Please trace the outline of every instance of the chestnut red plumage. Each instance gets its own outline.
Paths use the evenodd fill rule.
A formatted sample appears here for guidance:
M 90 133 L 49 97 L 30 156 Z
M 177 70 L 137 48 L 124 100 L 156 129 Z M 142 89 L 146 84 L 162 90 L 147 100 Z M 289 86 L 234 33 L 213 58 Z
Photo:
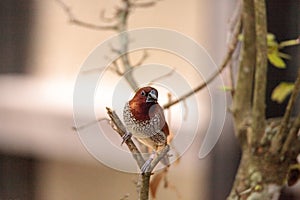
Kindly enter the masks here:
M 158 92 L 155 88 L 148 86 L 149 87 L 144 87 L 137 90 L 134 96 L 130 101 L 126 103 L 123 112 L 123 116 L 124 120 L 127 130 L 138 140 L 147 146 L 151 148 L 156 151 L 158 151 L 163 148 L 167 145 L 167 138 L 169 134 L 169 130 L 168 125 L 166 122 L 162 107 L 157 103 L 158 96 Z

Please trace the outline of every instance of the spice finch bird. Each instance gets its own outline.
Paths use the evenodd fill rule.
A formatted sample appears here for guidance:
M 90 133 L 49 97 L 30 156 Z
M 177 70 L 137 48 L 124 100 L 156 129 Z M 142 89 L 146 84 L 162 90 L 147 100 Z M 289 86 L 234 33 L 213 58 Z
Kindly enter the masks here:
M 134 96 L 131 100 L 126 103 L 123 112 L 123 116 L 127 131 L 123 138 L 123 142 L 132 135 L 134 137 L 139 141 L 154 150 L 149 159 L 145 163 L 141 169 L 143 173 L 147 171 L 150 166 L 152 160 L 156 153 L 166 147 L 167 143 L 167 138 L 169 134 L 169 129 L 164 116 L 163 110 L 157 101 L 158 99 L 158 91 L 154 88 L 149 86 L 138 89 Z M 169 165 L 168 158 L 164 158 L 164 164 Z

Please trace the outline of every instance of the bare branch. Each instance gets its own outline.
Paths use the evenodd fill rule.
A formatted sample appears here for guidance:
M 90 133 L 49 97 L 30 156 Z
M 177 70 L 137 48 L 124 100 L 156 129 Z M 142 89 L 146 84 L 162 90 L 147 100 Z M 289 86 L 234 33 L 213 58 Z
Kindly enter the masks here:
M 149 169 L 148 172 L 142 174 L 142 182 L 140 192 L 140 199 L 148 199 L 149 191 L 150 177 L 152 174 L 152 172 L 156 166 L 160 161 L 160 160 L 166 156 L 170 148 L 168 144 L 165 148 L 160 151 L 160 152 L 153 161 L 152 161 Z M 131 152 L 132 155 L 136 161 L 140 169 L 142 167 L 145 162 L 144 157 L 143 159 L 142 155 L 132 140 L 130 138 L 125 141 L 125 142 Z M 122 122 L 114 111 L 109 108 L 106 108 L 108 114 L 115 126 L 115 127 L 112 128 L 117 131 L 122 138 L 125 133 L 126 129 Z
M 230 93 L 231 91 L 231 96 L 234 97 L 235 91 L 235 82 L 234 78 L 233 65 L 232 60 L 229 64 L 229 78 L 231 90 Z
M 170 150 L 170 146 L 168 145 L 166 145 L 159 153 L 151 163 L 151 165 L 149 169 L 149 172 L 152 172 L 158 163 L 166 156 L 168 156 L 167 154 L 169 151 Z
M 236 133 L 238 137 L 240 133 L 239 129 L 243 129 L 242 125 L 242 121 L 246 119 L 249 114 L 250 116 L 251 107 L 253 83 L 254 76 L 255 60 L 253 59 L 256 55 L 255 42 L 255 32 L 254 11 L 254 7 L 253 0 L 244 0 L 242 5 L 243 7 L 242 17 L 243 25 L 243 42 L 241 55 L 241 59 L 240 63 L 235 91 L 233 102 L 233 111 L 235 122 L 238 126 L 236 127 L 237 129 Z
M 228 32 L 232 34 L 234 31 L 236 24 L 240 22 L 239 21 L 241 16 L 242 7 L 241 5 L 241 1 L 237 1 L 234 11 L 230 19 L 229 20 L 229 25 L 230 31 Z
M 134 7 L 146 8 L 154 6 L 158 1 L 161 1 L 159 0 L 154 0 L 146 2 L 140 2 L 139 0 L 135 0 L 137 1 L 133 1 L 131 4 L 133 8 Z
M 120 67 L 117 62 L 117 60 L 116 60 L 112 62 L 113 67 L 112 71 L 113 70 L 117 75 L 122 76 L 123 74 L 121 71 Z
M 99 118 L 99 119 L 89 122 L 83 125 L 77 126 L 79 127 L 73 126 L 72 129 L 76 131 L 77 131 L 85 128 L 94 124 L 102 121 L 106 121 L 109 122 L 109 119 L 105 118 Z
M 129 149 L 132 155 L 136 161 L 139 167 L 141 168 L 145 162 L 145 161 L 140 152 L 132 140 L 130 138 L 125 141 L 125 142 Z M 119 134 L 122 138 L 125 133 L 126 133 L 126 129 L 122 122 L 118 116 L 114 111 L 109 108 L 106 108 L 109 116 L 116 127 L 116 129 L 115 129 Z
M 115 16 L 109 17 L 106 16 L 106 11 L 105 10 L 101 10 L 100 15 L 101 20 L 105 22 L 110 23 L 116 20 L 116 17 Z
M 267 77 L 266 79 L 267 71 L 267 30 L 266 13 L 266 9 L 265 0 L 254 0 L 255 18 L 256 43 L 256 60 L 255 77 L 255 81 L 253 97 L 252 118 L 252 132 L 251 136 L 252 140 L 252 144 L 257 144 L 258 140 L 260 140 L 263 133 L 266 125 L 265 112 L 266 104 L 265 106 L 266 92 L 266 87 Z
M 295 86 L 292 93 L 287 106 L 286 109 L 283 119 L 282 119 L 279 132 L 278 131 L 277 136 L 272 142 L 271 151 L 272 149 L 275 154 L 275 150 L 279 148 L 281 146 L 282 140 L 286 135 L 287 129 L 288 123 L 289 125 L 291 113 L 296 101 L 298 94 L 299 96 L 300 88 L 300 68 L 298 71 L 298 76 L 295 82 Z M 298 117 L 295 121 L 287 136 L 287 138 L 283 145 L 281 153 L 282 155 L 286 153 L 289 148 L 292 141 L 297 139 L 297 134 L 299 129 L 300 123 L 300 112 Z
M 82 74 L 86 74 L 90 73 L 99 72 L 103 71 L 105 68 L 106 67 L 94 67 L 96 68 L 88 69 L 81 71 Z
M 67 15 L 69 19 L 69 22 L 76 25 L 91 29 L 100 30 L 116 30 L 117 28 L 117 26 L 115 25 L 100 25 L 94 24 L 80 20 L 75 17 L 71 11 L 71 8 L 61 0 L 55 0 L 65 12 Z
M 183 100 L 184 112 L 184 114 L 183 119 L 186 120 L 187 120 L 188 114 L 189 114 L 189 110 L 187 105 L 186 100 Z
M 192 95 L 197 92 L 203 89 L 204 88 L 216 78 L 226 67 L 231 59 L 232 56 L 237 46 L 238 42 L 238 36 L 240 32 L 241 24 L 241 20 L 239 20 L 239 21 L 236 25 L 232 38 L 228 46 L 228 50 L 226 55 L 220 67 L 208 80 L 197 87 L 191 91 L 182 96 L 176 100 L 175 100 L 164 105 L 163 108 L 166 109 L 184 100 Z
M 287 138 L 282 147 L 281 154 L 281 156 L 286 156 L 288 152 L 291 152 L 297 154 L 297 155 L 300 154 L 300 143 L 298 138 L 298 134 L 300 130 L 300 113 L 299 113 L 292 125 L 292 126 L 289 131 Z
M 134 67 L 142 65 L 145 60 L 149 57 L 149 55 L 145 49 L 143 52 L 143 54 L 139 61 L 135 64 L 132 66 Z
M 156 82 L 164 78 L 171 76 L 175 71 L 175 69 L 172 69 L 171 71 L 165 74 L 150 81 L 149 84 L 155 83 Z
M 116 30 L 117 28 L 117 26 L 115 25 L 98 25 L 94 24 L 79 20 L 75 18 L 70 19 L 70 23 L 80 26 L 91 29 L 102 30 Z
M 142 178 L 141 187 L 139 193 L 139 199 L 142 200 L 148 200 L 149 198 L 149 190 L 150 178 L 152 174 L 150 173 L 152 172 L 149 172 L 142 174 Z

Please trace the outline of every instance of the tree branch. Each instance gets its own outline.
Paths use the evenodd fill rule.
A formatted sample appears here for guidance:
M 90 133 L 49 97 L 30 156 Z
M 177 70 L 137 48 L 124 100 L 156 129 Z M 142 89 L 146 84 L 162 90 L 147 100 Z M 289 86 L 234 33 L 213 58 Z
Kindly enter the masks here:
M 153 161 L 152 161 L 148 171 L 146 173 L 142 173 L 142 183 L 140 193 L 140 200 L 148 200 L 149 190 L 150 178 L 152 174 L 152 172 L 161 159 L 168 155 L 167 154 L 170 148 L 169 144 L 163 149 L 161 150 L 159 154 L 155 157 Z M 126 132 L 126 129 L 122 122 L 118 116 L 114 111 L 107 107 L 107 112 L 112 121 L 115 126 L 115 127 L 112 128 L 117 132 L 118 132 L 121 137 L 121 139 Z M 145 161 L 142 155 L 132 140 L 130 138 L 125 141 L 125 142 L 129 149 L 133 157 L 136 161 L 140 169 L 141 169 L 145 162 Z
M 255 18 L 256 43 L 256 60 L 255 81 L 253 98 L 252 119 L 252 135 L 251 133 L 252 140 L 252 144 L 256 145 L 260 139 L 265 129 L 266 121 L 265 116 L 265 112 L 266 104 L 265 106 L 266 93 L 267 59 L 267 32 L 266 11 L 265 0 L 254 0 Z
M 292 126 L 289 131 L 287 138 L 282 147 L 280 154 L 284 159 L 288 154 L 289 153 L 298 155 L 300 152 L 300 143 L 298 138 L 298 134 L 300 129 L 300 113 L 299 113 L 292 125 Z
M 158 155 L 156 157 L 151 163 L 151 165 L 148 171 L 143 174 L 142 175 L 142 187 L 140 193 L 140 199 L 147 200 L 148 200 L 150 184 L 150 177 L 152 174 L 152 172 L 156 166 L 160 161 L 162 159 L 166 156 L 168 156 L 167 154 L 170 148 L 170 146 L 168 145 L 163 149 L 162 149 Z
M 73 24 L 87 28 L 98 30 L 116 30 L 117 28 L 117 26 L 115 25 L 99 25 L 90 23 L 80 20 L 75 17 L 71 11 L 71 8 L 67 5 L 61 0 L 55 0 L 61 7 L 65 12 L 67 15 L 69 19 L 69 22 Z
M 237 129 L 236 133 L 239 138 L 241 135 L 244 124 L 243 121 L 247 119 L 251 112 L 251 108 L 253 85 L 255 62 L 254 58 L 256 57 L 256 49 L 255 45 L 256 37 L 255 33 L 254 6 L 253 0 L 244 0 L 242 5 L 243 7 L 242 17 L 243 27 L 243 44 L 242 48 L 241 59 L 238 73 L 238 77 L 235 91 L 235 95 L 233 101 L 233 112 L 235 120 L 235 124 L 237 125 Z
M 173 75 L 174 71 L 175 73 L 175 69 L 172 69 L 167 73 L 154 79 L 149 82 L 149 84 L 155 83 L 156 82 L 162 79 L 170 76 Z
M 79 131 L 80 129 L 84 129 L 89 126 L 96 123 L 103 121 L 109 121 L 109 119 L 105 118 L 100 118 L 98 119 L 97 119 L 93 121 L 87 123 L 79 126 L 73 126 L 72 129 L 76 131 Z
M 204 88 L 216 78 L 226 67 L 230 61 L 233 54 L 237 46 L 238 42 L 238 36 L 240 32 L 241 24 L 241 20 L 239 20 L 234 29 L 233 35 L 228 46 L 228 50 L 226 55 L 221 64 L 219 69 L 205 82 L 199 85 L 199 86 L 177 99 L 164 105 L 163 108 L 166 109 L 167 109 L 176 104 L 184 100 L 189 97 L 195 93 L 196 93 Z
M 112 121 L 116 127 L 116 128 L 113 129 L 116 130 L 122 138 L 125 133 L 126 133 L 126 129 L 122 122 L 118 116 L 114 111 L 107 107 L 107 112 Z M 134 143 L 131 139 L 129 139 L 125 141 L 125 142 L 131 152 L 133 157 L 136 161 L 140 169 L 142 167 L 145 162 L 145 161 L 140 152 Z
M 126 33 L 127 29 L 127 25 L 128 17 L 130 13 L 131 9 L 134 4 L 132 3 L 128 0 L 122 0 L 122 6 L 118 7 L 114 16 L 115 17 L 109 18 L 109 21 L 115 21 L 115 25 L 98 25 L 90 23 L 80 20 L 76 18 L 75 17 L 71 11 L 70 7 L 66 5 L 63 1 L 64 0 L 54 0 L 60 5 L 67 15 L 69 19 L 70 23 L 84 27 L 96 30 L 114 30 L 118 32 L 123 34 L 120 35 L 120 44 L 121 48 L 119 52 L 120 58 L 124 67 L 124 72 L 123 74 L 129 84 L 134 91 L 138 89 L 138 85 L 134 78 L 132 74 L 133 72 L 133 66 L 130 64 L 127 51 L 129 42 L 128 38 L 128 34 Z M 101 17 L 104 18 L 104 15 Z
M 300 113 L 299 113 L 290 130 L 283 145 L 283 147 L 281 144 L 283 139 L 285 138 L 289 122 L 290 122 L 290 118 L 292 110 L 294 106 L 298 95 L 299 95 L 300 89 L 300 67 L 299 69 L 297 78 L 295 82 L 295 85 L 290 98 L 283 118 L 281 122 L 280 128 L 276 138 L 272 141 L 271 149 L 273 153 L 275 153 L 277 149 L 282 146 L 281 152 L 281 155 L 284 155 L 288 150 L 293 140 L 297 140 L 297 134 L 299 129 L 300 123 Z
M 158 1 L 159 1 L 161 0 L 156 0 L 145 2 L 140 2 L 137 0 L 138 1 L 133 1 L 132 3 L 132 7 L 138 7 L 145 8 L 154 6 Z

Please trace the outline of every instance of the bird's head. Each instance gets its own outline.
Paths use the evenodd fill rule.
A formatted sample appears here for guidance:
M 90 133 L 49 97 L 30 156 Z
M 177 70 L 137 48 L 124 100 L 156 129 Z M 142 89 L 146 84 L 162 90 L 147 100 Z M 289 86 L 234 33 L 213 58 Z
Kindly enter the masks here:
M 158 96 L 158 92 L 155 88 L 148 86 L 149 87 L 145 87 L 138 89 L 133 98 L 132 101 L 136 101 L 142 103 L 153 104 L 157 103 Z
M 157 101 L 158 99 L 158 92 L 155 88 L 148 86 L 149 87 L 145 87 L 138 89 L 134 96 L 129 102 L 130 107 L 131 111 L 135 117 L 136 119 L 143 120 L 149 120 L 151 116 L 153 116 L 158 105 Z

